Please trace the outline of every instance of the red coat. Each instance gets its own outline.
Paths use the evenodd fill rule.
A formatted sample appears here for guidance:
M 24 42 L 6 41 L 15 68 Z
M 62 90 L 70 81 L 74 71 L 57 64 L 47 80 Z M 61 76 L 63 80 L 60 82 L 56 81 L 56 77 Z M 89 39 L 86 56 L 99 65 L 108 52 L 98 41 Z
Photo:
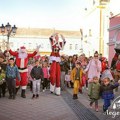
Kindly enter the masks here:
M 66 41 L 61 42 L 57 41 L 59 42 L 55 41 L 51 36 L 50 39 L 52 51 L 50 57 L 50 61 L 53 61 L 60 62 L 60 56 L 59 51 L 62 50 L 66 42 Z
M 19 53 L 17 52 L 15 52 L 11 50 L 10 51 L 9 50 L 10 54 L 16 57 L 16 64 L 18 67 L 19 68 L 27 68 L 29 58 L 32 57 L 33 57 L 38 53 L 35 51 L 31 54 L 27 54 L 27 57 L 22 59 L 22 58 L 17 57 L 19 56 Z

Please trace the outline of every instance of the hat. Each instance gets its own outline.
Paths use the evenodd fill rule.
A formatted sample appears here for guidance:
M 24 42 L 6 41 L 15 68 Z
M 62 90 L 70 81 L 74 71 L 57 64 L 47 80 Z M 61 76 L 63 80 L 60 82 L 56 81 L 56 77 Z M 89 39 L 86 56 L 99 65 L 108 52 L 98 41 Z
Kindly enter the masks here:
M 21 47 L 19 48 L 21 49 L 25 49 L 27 48 L 23 46 Z

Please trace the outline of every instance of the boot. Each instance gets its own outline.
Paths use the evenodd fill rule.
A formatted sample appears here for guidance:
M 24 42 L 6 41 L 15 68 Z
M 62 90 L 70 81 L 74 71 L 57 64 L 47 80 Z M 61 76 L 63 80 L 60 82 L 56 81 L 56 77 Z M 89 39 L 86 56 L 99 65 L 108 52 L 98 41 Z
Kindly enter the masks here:
M 73 99 L 75 99 L 75 94 L 73 94 Z
M 95 111 L 98 112 L 98 105 L 95 105 Z
M 33 94 L 32 99 L 36 98 L 35 97 L 35 94 Z
M 12 99 L 12 95 L 9 95 L 9 99 Z
M 16 96 L 14 95 L 13 94 L 12 99 L 14 99 L 15 101 Z
M 78 99 L 78 98 L 77 94 L 73 94 L 73 99 Z
M 39 94 L 38 95 L 37 93 L 36 98 L 39 98 Z
M 22 98 L 26 98 L 25 91 L 25 89 L 22 89 L 21 96 Z
M 103 112 L 106 112 L 107 108 L 103 105 Z
M 92 108 L 92 106 L 93 102 L 90 102 L 90 108 Z
M 76 95 L 76 99 L 78 99 L 77 93 Z
M 84 93 L 82 91 L 82 89 L 79 89 L 80 94 Z
M 20 87 L 18 87 L 17 89 L 16 87 L 16 91 L 15 93 L 17 96 L 17 93 Z

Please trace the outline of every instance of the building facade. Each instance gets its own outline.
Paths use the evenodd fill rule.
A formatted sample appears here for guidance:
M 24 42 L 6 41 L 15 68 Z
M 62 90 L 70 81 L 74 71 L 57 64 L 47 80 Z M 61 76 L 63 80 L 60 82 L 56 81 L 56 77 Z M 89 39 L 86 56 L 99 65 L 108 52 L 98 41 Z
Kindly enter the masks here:
M 108 46 L 107 44 L 109 40 L 109 39 L 108 35 L 109 37 L 108 31 L 107 29 L 109 28 L 108 19 L 109 21 L 108 12 L 108 8 L 109 0 L 87 0 L 88 2 L 88 6 L 86 6 L 85 11 L 85 15 L 84 20 L 85 18 L 85 23 L 83 27 L 84 39 L 84 44 L 86 44 L 92 49 L 90 49 L 90 53 L 92 56 L 94 52 L 97 51 L 100 53 L 104 54 L 102 55 L 108 58 Z
M 109 44 L 108 42 L 109 48 L 109 58 L 108 56 L 109 60 L 109 64 L 111 64 L 112 59 L 115 53 L 114 47 L 115 49 L 115 44 L 116 42 L 120 42 L 120 13 L 110 18 L 110 22 L 109 33 Z
M 51 52 L 51 47 L 49 39 L 50 35 L 54 33 L 52 32 L 57 32 L 61 34 L 65 37 L 66 41 L 66 44 L 64 48 L 61 52 L 61 55 L 71 55 L 78 54 L 79 56 L 80 52 L 81 46 L 80 32 L 78 31 L 58 31 L 60 30 L 53 31 L 50 29 L 43 29 L 27 28 L 29 29 L 23 28 L 18 28 L 17 33 L 15 36 L 11 36 L 9 42 L 10 40 L 10 47 L 14 50 L 16 50 L 22 46 L 25 46 L 27 48 L 28 52 L 32 52 L 38 45 L 41 45 L 40 50 L 40 52 L 41 56 L 46 55 L 48 55 L 49 56 Z M 6 41 L 7 37 L 6 36 L 0 35 L 0 43 L 1 49 L 3 52 L 6 48 L 7 40 Z

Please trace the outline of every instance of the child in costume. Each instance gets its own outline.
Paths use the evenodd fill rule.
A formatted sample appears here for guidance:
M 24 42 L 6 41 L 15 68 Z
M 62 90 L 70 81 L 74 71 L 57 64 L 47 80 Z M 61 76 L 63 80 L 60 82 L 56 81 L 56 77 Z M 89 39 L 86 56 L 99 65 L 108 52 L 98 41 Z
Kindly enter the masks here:
M 73 91 L 73 99 L 78 99 L 78 95 L 77 97 L 79 89 L 83 88 L 82 87 L 82 80 L 83 70 L 81 68 L 81 63 L 79 62 L 77 62 L 74 69 L 71 71 L 71 75 L 70 78 L 71 76 L 71 81 L 72 81 L 74 85 L 72 86 L 74 86 Z

